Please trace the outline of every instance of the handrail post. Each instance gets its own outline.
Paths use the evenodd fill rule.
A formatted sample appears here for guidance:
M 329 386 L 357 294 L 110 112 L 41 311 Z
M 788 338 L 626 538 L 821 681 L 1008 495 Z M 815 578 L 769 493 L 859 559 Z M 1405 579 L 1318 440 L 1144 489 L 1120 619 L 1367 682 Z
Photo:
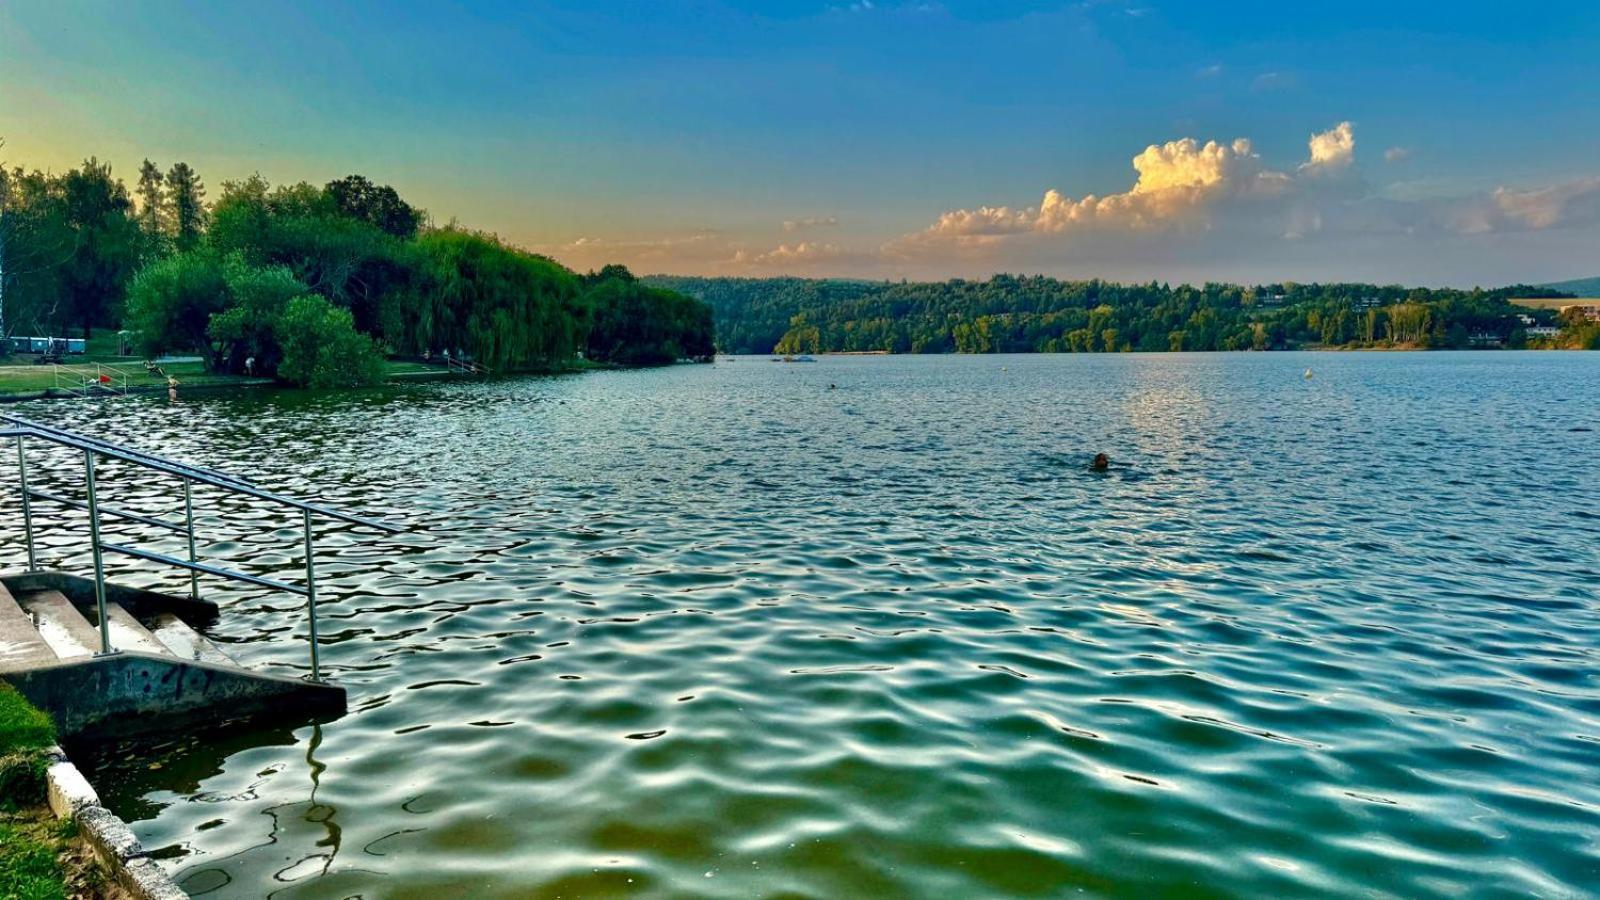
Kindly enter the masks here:
M 183 480 L 188 556 L 190 563 L 197 563 L 191 480 L 185 476 Z M 191 568 L 190 575 L 191 598 L 199 601 L 198 571 Z
M 22 533 L 27 539 L 27 570 L 38 573 L 38 558 L 34 553 L 34 506 L 27 493 L 27 453 L 22 446 L 22 437 L 20 433 L 16 438 L 16 470 L 22 481 Z
M 106 598 L 102 549 L 96 490 L 94 451 L 85 449 L 85 457 L 88 513 L 90 521 L 92 550 L 95 573 L 96 602 L 101 642 L 100 656 L 112 654 Z
M 28 571 L 33 572 L 38 570 L 31 512 L 31 501 L 24 438 L 19 434 L 16 438 L 24 525 L 28 565 Z
M 321 682 L 320 670 L 316 605 L 317 600 L 312 519 L 311 510 L 303 510 L 303 516 L 306 556 L 307 587 L 308 591 L 307 598 L 309 621 L 309 639 L 313 681 Z

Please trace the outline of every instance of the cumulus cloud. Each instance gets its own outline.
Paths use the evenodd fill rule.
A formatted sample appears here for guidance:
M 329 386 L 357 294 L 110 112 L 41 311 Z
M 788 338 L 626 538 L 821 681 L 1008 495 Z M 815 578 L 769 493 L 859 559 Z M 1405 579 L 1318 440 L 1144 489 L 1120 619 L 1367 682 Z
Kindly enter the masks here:
M 839 225 L 839 219 L 835 216 L 823 216 L 821 217 L 809 217 L 783 221 L 782 226 L 783 231 L 793 233 L 819 229 L 834 228 Z
M 802 241 L 794 244 L 782 244 L 767 252 L 757 252 L 741 249 L 734 254 L 733 263 L 742 266 L 751 266 L 767 269 L 775 267 L 780 269 L 787 266 L 804 266 L 839 259 L 843 254 L 841 248 L 834 244 Z
M 1057 188 L 1044 191 L 1036 203 L 983 205 L 945 210 L 923 229 L 888 240 L 850 241 L 836 235 L 838 216 L 796 217 L 759 233 L 732 234 L 708 229 L 637 239 L 583 238 L 537 249 L 580 271 L 619 261 L 638 271 L 741 275 L 980 275 L 1004 268 L 1185 277 L 1179 273 L 1241 271 L 1237 266 L 1304 265 L 1327 274 L 1365 259 L 1383 257 L 1402 269 L 1424 258 L 1441 267 L 1451 253 L 1468 265 L 1500 265 L 1482 235 L 1505 234 L 1491 246 L 1568 247 L 1600 230 L 1600 176 L 1463 193 L 1440 181 L 1376 187 L 1362 176 L 1354 125 L 1344 121 L 1309 136 L 1304 157 L 1271 166 L 1246 138 L 1224 141 L 1187 138 L 1149 145 L 1130 159 L 1133 176 L 1123 189 L 1075 196 Z
M 1265 167 L 1249 140 L 1242 138 L 1226 143 L 1186 138 L 1148 147 L 1131 160 L 1138 177 L 1129 190 L 1100 196 L 1090 194 L 1076 200 L 1055 189 L 1047 190 L 1037 207 L 988 206 L 948 211 L 923 232 L 891 243 L 890 251 L 902 251 L 946 239 L 971 246 L 995 243 L 998 238 L 1029 233 L 1058 235 L 1090 231 L 1146 231 L 1184 225 L 1205 225 L 1207 211 L 1226 202 L 1257 200 L 1278 196 L 1293 188 L 1294 176 Z
M 1327 131 L 1312 134 L 1308 142 L 1310 156 L 1309 161 L 1301 166 L 1301 170 L 1330 172 L 1348 168 L 1354 160 L 1355 143 L 1353 126 L 1348 120 Z
M 946 211 L 925 229 L 888 241 L 880 247 L 881 257 L 908 263 L 943 260 L 1016 264 L 1039 259 L 1108 258 L 1148 252 L 1165 254 L 1186 247 L 1230 248 L 1236 252 L 1264 252 L 1265 242 L 1278 241 L 1304 246 L 1315 239 L 1391 240 L 1398 237 L 1431 235 L 1437 238 L 1498 232 L 1529 232 L 1600 225 L 1600 177 L 1578 179 L 1548 186 L 1498 189 L 1466 195 L 1397 197 L 1375 191 L 1357 172 L 1355 128 L 1349 121 L 1309 136 L 1306 159 L 1288 171 L 1267 166 L 1247 139 L 1201 142 L 1191 138 L 1150 145 L 1131 160 L 1137 177 L 1127 190 L 1100 195 L 1089 194 L 1077 199 L 1053 188 L 1035 206 L 987 205 Z

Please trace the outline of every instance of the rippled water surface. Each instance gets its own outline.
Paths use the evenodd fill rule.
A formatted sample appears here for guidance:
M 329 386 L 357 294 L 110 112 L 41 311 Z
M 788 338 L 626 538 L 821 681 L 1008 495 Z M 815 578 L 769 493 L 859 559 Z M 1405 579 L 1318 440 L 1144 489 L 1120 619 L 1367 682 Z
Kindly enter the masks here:
M 856 896 L 1455 894 L 1463 891 L 1574 896 L 1600 887 L 1600 480 L 1600 354 L 1435 354 L 849 358 L 788 366 L 755 359 L 665 370 L 431 385 L 321 398 L 286 393 L 29 407 L 26 413 L 253 475 L 264 484 L 406 522 L 408 534 L 371 543 L 330 525 L 325 532 L 323 662 L 350 692 L 350 714 L 321 725 L 109 749 L 91 759 L 101 791 L 190 892 L 215 897 Z M 213 635 L 241 660 L 291 675 L 305 671 L 304 618 L 292 599 L 216 584 L 225 612 Z M 201 494 L 208 558 L 294 578 L 298 521 Z M 172 509 L 153 483 L 107 463 L 104 503 Z M 134 572 L 122 578 L 182 587 L 182 576 Z M 1097 449 L 1116 460 L 1109 474 L 1085 471 Z M 0 553 L 21 559 L 14 527 Z M 60 526 L 46 555 L 67 552 Z

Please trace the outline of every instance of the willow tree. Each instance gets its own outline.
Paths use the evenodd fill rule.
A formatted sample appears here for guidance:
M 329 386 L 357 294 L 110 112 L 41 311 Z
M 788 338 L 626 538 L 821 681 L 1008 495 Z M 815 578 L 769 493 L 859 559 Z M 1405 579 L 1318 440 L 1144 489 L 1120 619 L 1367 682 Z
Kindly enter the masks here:
M 403 332 L 399 345 L 413 352 L 465 352 L 494 369 L 542 368 L 557 365 L 571 359 L 584 344 L 589 325 L 578 278 L 556 262 L 506 245 L 495 236 L 451 227 L 425 233 L 410 245 L 413 282 L 397 324 Z

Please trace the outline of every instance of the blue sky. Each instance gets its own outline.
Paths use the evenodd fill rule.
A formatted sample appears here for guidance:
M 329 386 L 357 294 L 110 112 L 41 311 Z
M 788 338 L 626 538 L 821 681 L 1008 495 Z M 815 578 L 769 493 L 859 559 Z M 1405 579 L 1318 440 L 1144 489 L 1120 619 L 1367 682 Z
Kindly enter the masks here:
M 6 162 L 61 169 L 94 154 L 130 177 L 141 159 L 191 161 L 213 187 L 257 171 L 273 182 L 324 181 L 354 171 L 391 184 L 442 222 L 455 218 L 585 268 L 618 259 L 642 271 L 931 277 L 1017 271 L 1125 279 L 1369 279 L 1449 285 L 1554 279 L 1600 272 L 1600 4 L 1179 2 L 1164 0 L 869 2 L 396 2 L 240 4 L 13 0 L 0 7 L 0 129 Z M 1319 133 L 1330 155 L 1312 166 L 1310 140 Z M 1159 148 L 1142 176 L 1131 162 L 1153 144 Z

